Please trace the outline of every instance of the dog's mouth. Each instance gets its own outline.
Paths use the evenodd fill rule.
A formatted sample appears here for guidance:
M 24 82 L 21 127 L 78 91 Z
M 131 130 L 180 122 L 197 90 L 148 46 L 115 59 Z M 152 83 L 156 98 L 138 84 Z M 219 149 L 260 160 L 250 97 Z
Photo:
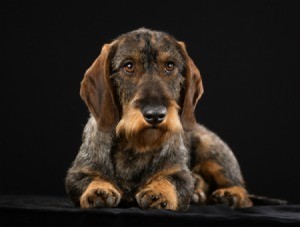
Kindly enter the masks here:
M 124 136 L 129 143 L 129 146 L 139 151 L 148 151 L 155 149 L 159 147 L 171 137 L 171 136 L 182 132 L 182 128 L 180 120 L 178 113 L 178 108 L 179 108 L 175 102 L 171 102 L 172 105 L 146 105 L 141 108 L 137 105 L 138 106 L 130 106 L 133 108 L 128 108 L 121 119 L 116 128 L 116 132 L 118 136 Z
M 150 124 L 146 124 L 148 125 L 141 130 L 145 132 L 146 131 L 151 132 L 149 131 L 156 132 L 160 131 L 161 133 L 165 133 L 167 130 L 167 128 L 165 124 L 161 123 L 162 124 L 154 124 L 156 125 Z

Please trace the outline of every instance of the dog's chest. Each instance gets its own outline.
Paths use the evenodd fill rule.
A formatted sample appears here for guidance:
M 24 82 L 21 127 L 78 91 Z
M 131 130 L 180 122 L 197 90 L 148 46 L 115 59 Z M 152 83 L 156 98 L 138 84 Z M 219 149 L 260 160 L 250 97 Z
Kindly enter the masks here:
M 153 170 L 153 162 L 154 156 L 153 154 L 137 153 L 131 150 L 126 150 L 124 151 L 120 150 L 116 150 L 113 156 L 114 169 L 115 171 L 115 176 L 119 185 L 123 190 L 128 191 L 135 191 L 145 180 Z

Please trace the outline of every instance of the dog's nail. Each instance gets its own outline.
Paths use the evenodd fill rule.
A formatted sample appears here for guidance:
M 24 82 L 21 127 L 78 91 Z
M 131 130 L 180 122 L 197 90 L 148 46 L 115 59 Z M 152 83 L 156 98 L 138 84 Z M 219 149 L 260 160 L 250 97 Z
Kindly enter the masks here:
M 105 207 L 105 202 L 101 199 L 99 198 L 95 203 L 95 207 L 101 208 L 99 207 Z
M 167 206 L 167 202 L 162 202 L 161 205 L 162 208 L 165 208 Z
M 236 207 L 236 206 L 238 202 L 238 198 L 236 196 L 232 196 L 230 200 L 230 207 L 232 207 L 232 208 Z
M 230 197 L 231 195 L 231 193 L 227 191 L 226 190 L 224 194 L 226 197 Z
M 93 202 L 93 198 L 92 197 L 88 197 L 87 200 L 89 204 L 92 204 Z
M 115 198 L 113 197 L 108 197 L 106 201 L 106 203 L 108 207 L 112 207 L 115 201 Z
M 103 191 L 99 190 L 95 192 L 97 193 L 96 194 L 99 196 L 103 195 Z
M 213 198 L 218 199 L 221 197 L 219 193 L 215 193 L 214 195 L 213 193 Z
M 154 201 L 158 200 L 158 197 L 153 195 L 150 196 L 152 197 L 150 197 L 152 201 Z

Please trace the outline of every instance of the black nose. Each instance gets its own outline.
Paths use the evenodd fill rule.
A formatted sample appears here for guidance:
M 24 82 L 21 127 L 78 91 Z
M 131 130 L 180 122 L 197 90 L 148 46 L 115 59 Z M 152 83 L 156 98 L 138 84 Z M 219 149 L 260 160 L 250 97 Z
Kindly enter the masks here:
M 165 118 L 167 113 L 167 108 L 163 106 L 147 106 L 143 108 L 142 113 L 143 115 L 145 120 L 150 124 L 158 124 L 162 122 Z

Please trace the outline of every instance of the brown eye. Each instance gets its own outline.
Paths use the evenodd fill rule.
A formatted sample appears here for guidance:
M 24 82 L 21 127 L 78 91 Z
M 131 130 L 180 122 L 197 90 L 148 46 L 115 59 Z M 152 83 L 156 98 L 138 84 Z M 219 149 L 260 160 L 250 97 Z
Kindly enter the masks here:
M 173 71 L 175 66 L 174 63 L 175 62 L 170 62 L 172 61 L 168 62 L 167 62 L 165 66 L 166 73 L 167 72 L 172 72 Z
M 125 71 L 128 73 L 133 73 L 134 69 L 134 65 L 133 62 L 127 62 L 124 66 Z

